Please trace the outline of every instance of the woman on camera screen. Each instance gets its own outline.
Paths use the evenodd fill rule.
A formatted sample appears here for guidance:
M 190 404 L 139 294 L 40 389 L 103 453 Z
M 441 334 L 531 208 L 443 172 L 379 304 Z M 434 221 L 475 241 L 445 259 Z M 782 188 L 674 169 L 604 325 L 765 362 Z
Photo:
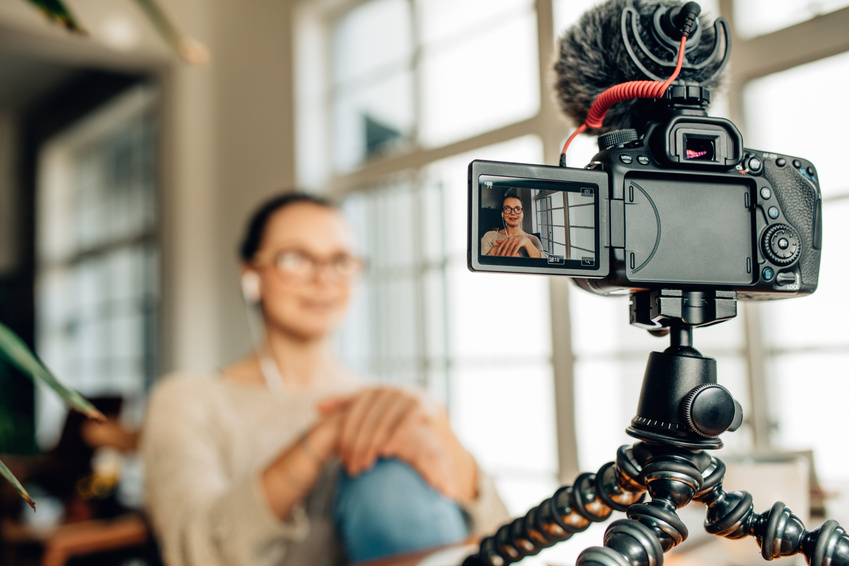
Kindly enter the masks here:
M 535 235 L 525 232 L 522 227 L 524 212 L 522 202 L 514 191 L 507 191 L 502 200 L 502 214 L 503 228 L 491 230 L 484 234 L 481 243 L 481 255 L 540 258 L 545 256 L 541 242 Z

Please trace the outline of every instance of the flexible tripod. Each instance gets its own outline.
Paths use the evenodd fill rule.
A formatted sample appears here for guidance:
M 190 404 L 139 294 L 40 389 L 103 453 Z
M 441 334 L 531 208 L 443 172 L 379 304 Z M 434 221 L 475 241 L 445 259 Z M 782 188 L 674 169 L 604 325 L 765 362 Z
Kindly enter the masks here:
M 631 323 L 657 333 L 669 331 L 670 348 L 650 354 L 642 386 L 638 410 L 626 432 L 639 442 L 618 448 L 615 462 L 608 462 L 595 473 L 580 474 L 572 486 L 561 487 L 551 497 L 482 540 L 478 552 L 466 558 L 462 566 L 504 566 L 533 555 L 588 528 L 592 522 L 605 522 L 614 510 L 626 513 L 627 519 L 614 520 L 605 531 L 603 547 L 591 547 L 579 554 L 577 566 L 662 566 L 663 554 L 686 539 L 689 531 L 675 511 L 694 500 L 708 507 L 704 527 L 709 533 L 733 539 L 754 536 L 765 560 L 802 553 L 813 566 L 849 566 L 849 535 L 836 521 L 830 520 L 811 532 L 781 501 L 764 513 L 754 513 L 751 495 L 746 492 L 726 492 L 721 488 L 726 466 L 704 450 L 721 448 L 720 433 L 737 429 L 742 421 L 741 405 L 717 382 L 715 360 L 704 357 L 692 347 L 692 328 L 720 322 L 736 316 L 736 293 L 728 291 L 700 292 L 661 290 L 631 293 Z

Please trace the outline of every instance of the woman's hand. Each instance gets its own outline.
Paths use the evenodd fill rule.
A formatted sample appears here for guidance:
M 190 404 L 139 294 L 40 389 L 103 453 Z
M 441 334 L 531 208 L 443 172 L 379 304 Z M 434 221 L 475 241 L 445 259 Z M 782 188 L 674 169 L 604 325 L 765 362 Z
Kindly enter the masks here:
M 536 258 L 542 257 L 539 251 L 534 245 L 527 234 L 522 234 L 507 236 L 501 239 L 497 239 L 496 244 L 488 255 L 512 257 L 519 257 L 519 250 L 524 248 L 529 257 Z
M 429 484 L 445 495 L 454 499 L 473 499 L 476 495 L 477 470 L 472 458 L 462 447 L 450 429 L 445 411 L 421 395 L 398 388 L 381 387 L 365 390 L 350 397 L 328 399 L 318 406 L 323 414 L 343 413 L 339 441 L 339 455 L 349 474 L 356 475 L 371 468 L 380 457 L 396 457 L 416 469 Z
M 306 496 L 315 484 L 326 461 L 337 451 L 341 429 L 342 413 L 332 413 L 321 419 L 271 462 L 262 472 L 262 483 L 266 499 L 271 509 L 281 520 L 289 516 L 294 506 Z

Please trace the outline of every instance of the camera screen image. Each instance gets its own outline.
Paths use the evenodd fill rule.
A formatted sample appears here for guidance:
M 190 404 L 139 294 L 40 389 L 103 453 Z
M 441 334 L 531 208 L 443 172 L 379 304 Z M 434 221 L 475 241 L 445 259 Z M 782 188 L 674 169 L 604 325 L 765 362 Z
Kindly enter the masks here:
M 586 265 L 594 265 L 596 261 L 595 208 L 597 187 L 582 187 L 578 184 L 564 187 L 562 183 L 535 181 L 534 188 L 520 186 L 529 180 L 504 178 L 492 176 L 480 176 L 481 196 L 481 227 L 483 231 L 480 252 L 483 256 L 500 254 L 504 257 L 519 257 L 531 259 L 542 259 L 551 264 L 563 264 L 567 261 L 578 261 Z M 527 241 L 524 246 L 508 247 L 500 247 L 514 231 L 520 233 Z M 528 249 L 529 245 L 534 246 L 539 255 Z
M 497 271 L 511 271 L 570 274 L 594 277 L 602 268 L 600 238 L 599 219 L 602 194 L 608 187 L 594 178 L 586 180 L 553 178 L 548 170 L 549 177 L 535 176 L 534 168 L 529 167 L 525 170 L 517 166 L 516 170 L 497 175 L 492 163 L 474 162 L 470 176 L 471 208 L 472 221 L 469 235 L 473 269 Z

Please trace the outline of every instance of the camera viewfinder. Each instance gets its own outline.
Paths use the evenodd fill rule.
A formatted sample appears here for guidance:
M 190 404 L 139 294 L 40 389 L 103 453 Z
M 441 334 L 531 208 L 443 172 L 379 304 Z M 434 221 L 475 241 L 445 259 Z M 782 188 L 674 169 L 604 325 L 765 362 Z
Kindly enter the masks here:
M 713 162 L 716 158 L 715 137 L 691 136 L 685 136 L 684 142 L 685 150 L 685 159 L 691 161 L 702 161 Z

